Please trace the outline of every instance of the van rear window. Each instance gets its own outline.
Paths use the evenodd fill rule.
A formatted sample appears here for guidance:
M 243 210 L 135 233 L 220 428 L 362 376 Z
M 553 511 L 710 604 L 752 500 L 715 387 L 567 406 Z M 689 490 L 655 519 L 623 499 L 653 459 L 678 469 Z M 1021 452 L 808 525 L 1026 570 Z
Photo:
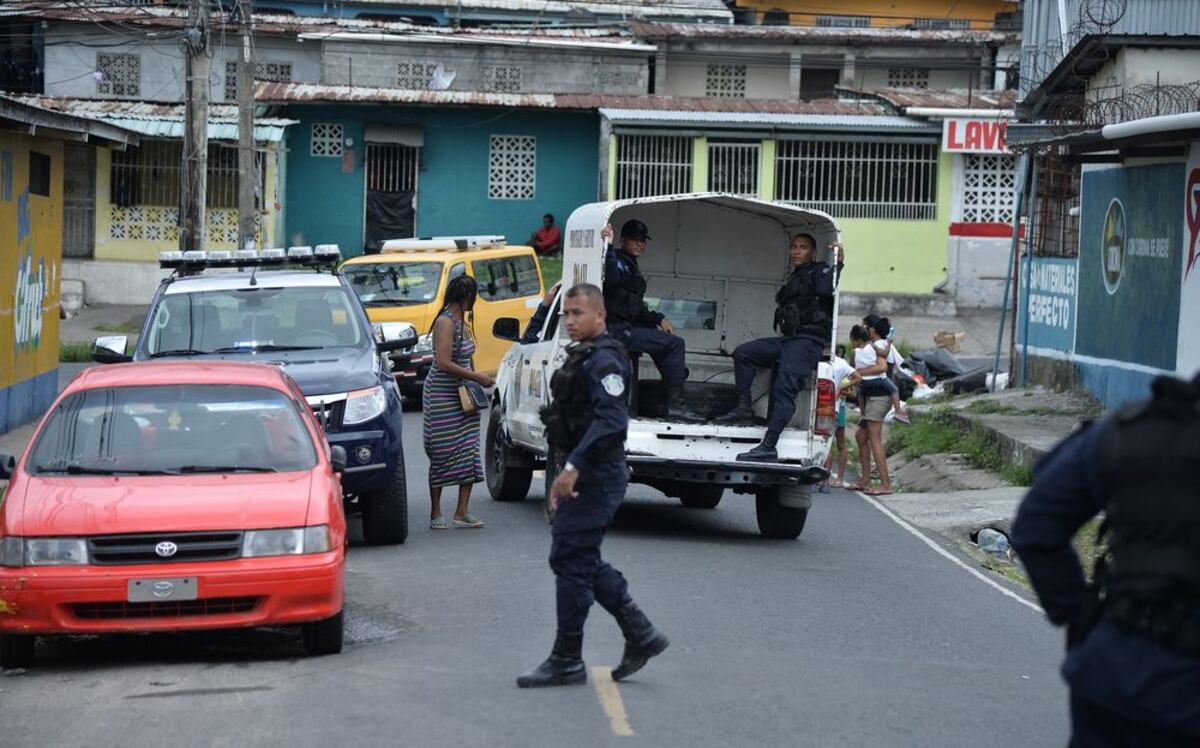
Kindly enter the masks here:
M 715 330 L 717 306 L 716 301 L 685 299 L 664 299 L 646 296 L 645 301 L 650 310 L 664 315 L 674 328 L 686 330 Z

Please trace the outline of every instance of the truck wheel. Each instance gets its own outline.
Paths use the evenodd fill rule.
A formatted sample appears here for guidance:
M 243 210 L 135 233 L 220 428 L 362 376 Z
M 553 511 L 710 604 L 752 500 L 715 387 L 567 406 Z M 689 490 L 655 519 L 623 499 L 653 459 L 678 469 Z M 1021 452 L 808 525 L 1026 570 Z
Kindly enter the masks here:
M 21 668 L 27 668 L 33 665 L 35 658 L 35 647 L 36 637 L 32 635 L 17 635 L 5 634 L 0 636 L 0 668 L 8 669 Z
M 516 467 L 508 464 L 512 448 L 503 430 L 504 418 L 502 409 L 497 405 L 491 409 L 486 436 L 484 455 L 486 483 L 490 494 L 494 500 L 503 502 L 522 501 L 527 497 L 532 480 L 533 468 Z
M 408 513 L 405 468 L 402 453 L 398 459 L 396 467 L 387 484 L 384 488 L 361 494 L 359 502 L 362 508 L 362 521 L 364 538 L 369 545 L 401 544 L 405 542 L 408 532 Z
M 306 654 L 310 656 L 319 656 L 337 654 L 342 651 L 344 640 L 344 611 L 330 618 L 302 625 L 302 637 Z
M 781 487 L 773 487 L 760 491 L 756 496 L 756 515 L 760 532 L 764 537 L 794 540 L 800 536 L 805 525 L 809 509 L 782 505 L 780 500 Z
M 682 488 L 679 498 L 684 507 L 700 509 L 715 509 L 721 501 L 724 491 L 724 486 L 717 485 L 691 484 Z

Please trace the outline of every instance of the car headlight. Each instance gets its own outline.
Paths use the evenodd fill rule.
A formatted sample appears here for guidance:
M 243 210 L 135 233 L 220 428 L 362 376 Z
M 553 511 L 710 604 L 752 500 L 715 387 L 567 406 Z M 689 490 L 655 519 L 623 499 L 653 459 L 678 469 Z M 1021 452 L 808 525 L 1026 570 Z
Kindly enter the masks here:
M 24 566 L 24 552 L 25 548 L 23 538 L 10 536 L 0 538 L 0 567 L 20 567 Z
M 88 563 L 87 545 L 85 540 L 76 538 L 26 538 L 24 544 L 24 564 L 31 566 L 53 566 L 84 565 Z
M 245 558 L 294 555 L 328 552 L 332 546 L 331 535 L 328 524 L 308 527 L 267 530 L 249 531 L 244 535 L 242 556 Z
M 386 394 L 380 385 L 371 388 L 353 391 L 348 393 L 343 418 L 343 424 L 356 424 L 370 420 L 384 413 L 387 406 Z

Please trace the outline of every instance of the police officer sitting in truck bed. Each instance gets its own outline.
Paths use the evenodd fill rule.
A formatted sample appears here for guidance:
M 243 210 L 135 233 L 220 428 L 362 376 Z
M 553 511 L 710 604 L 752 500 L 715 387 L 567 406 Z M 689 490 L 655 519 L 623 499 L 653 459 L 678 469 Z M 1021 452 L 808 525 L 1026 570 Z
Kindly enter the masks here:
M 647 283 L 639 268 L 638 259 L 646 250 L 649 238 L 647 226 L 641 220 L 633 219 L 623 224 L 619 244 L 609 247 L 606 254 L 603 290 L 610 334 L 630 351 L 648 354 L 654 362 L 668 390 L 668 417 L 675 420 L 697 421 L 702 419 L 690 409 L 684 398 L 685 360 L 685 341 L 675 334 L 671 324 L 663 314 L 649 310 L 644 300 Z M 612 238 L 612 225 L 606 225 L 600 234 L 606 242 Z

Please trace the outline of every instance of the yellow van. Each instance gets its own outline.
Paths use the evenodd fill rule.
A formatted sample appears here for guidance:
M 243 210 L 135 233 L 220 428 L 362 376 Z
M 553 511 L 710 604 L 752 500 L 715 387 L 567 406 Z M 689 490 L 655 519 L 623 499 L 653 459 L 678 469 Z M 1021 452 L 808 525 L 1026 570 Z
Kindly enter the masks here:
M 517 317 L 524 329 L 545 292 L 541 269 L 535 251 L 529 246 L 508 246 L 503 236 L 471 236 L 390 240 L 384 243 L 380 253 L 352 258 L 341 265 L 340 272 L 346 277 L 373 323 L 412 323 L 421 339 L 412 351 L 396 354 L 394 370 L 402 395 L 419 398 L 424 379 L 434 358 L 429 331 L 442 305 L 446 286 L 451 279 L 465 273 L 475 278 L 479 288 L 473 323 L 477 346 L 474 362 L 476 368 L 494 375 L 511 343 L 492 336 L 493 321 L 502 317 Z

